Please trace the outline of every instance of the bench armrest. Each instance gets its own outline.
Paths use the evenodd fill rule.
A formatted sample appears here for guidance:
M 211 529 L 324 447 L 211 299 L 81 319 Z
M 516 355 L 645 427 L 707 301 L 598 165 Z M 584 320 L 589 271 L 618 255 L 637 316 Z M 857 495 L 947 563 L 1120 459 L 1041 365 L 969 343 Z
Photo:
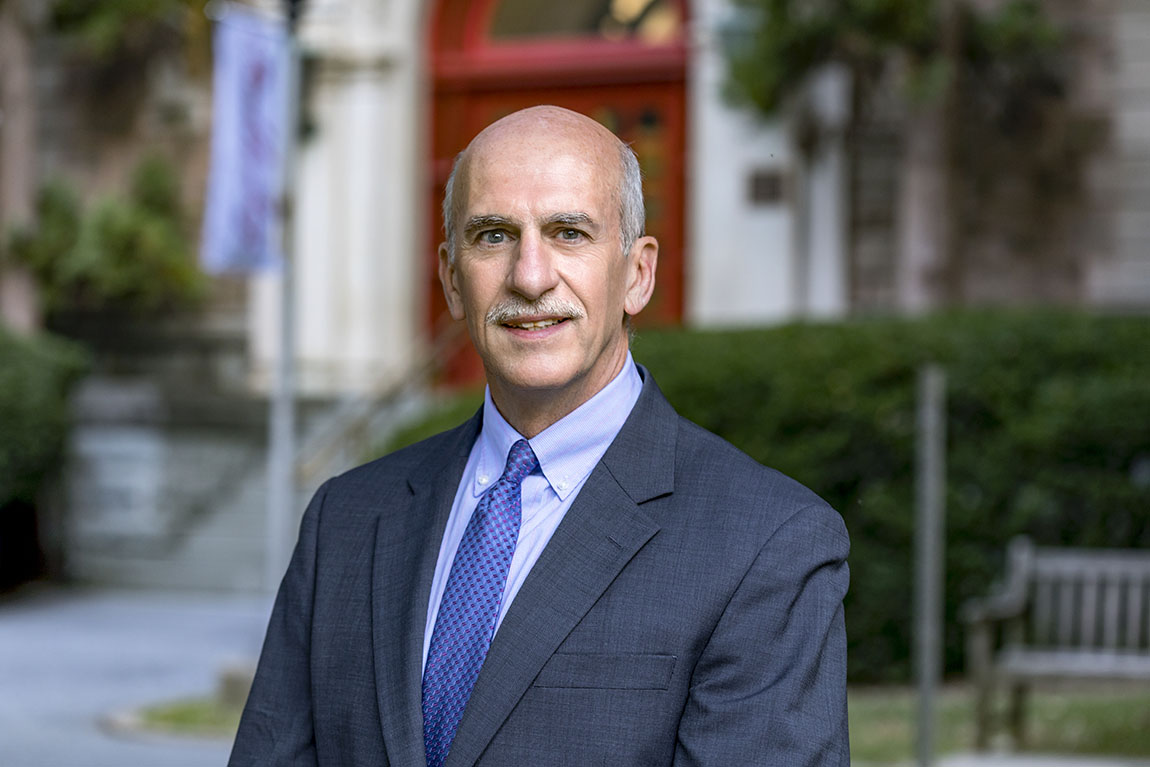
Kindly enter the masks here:
M 960 620 L 965 624 L 972 626 L 976 624 L 1003 621 L 1021 617 L 1026 609 L 1027 601 L 1027 584 L 1034 559 L 1033 545 L 1027 537 L 1021 536 L 1012 539 L 1008 549 L 1006 580 L 991 594 L 984 598 L 970 600 L 963 605 L 959 614 Z
M 972 599 L 963 604 L 959 613 L 960 621 L 969 626 L 977 624 L 999 622 L 1021 617 L 1026 608 L 1025 594 L 1019 595 L 1005 590 L 981 599 Z

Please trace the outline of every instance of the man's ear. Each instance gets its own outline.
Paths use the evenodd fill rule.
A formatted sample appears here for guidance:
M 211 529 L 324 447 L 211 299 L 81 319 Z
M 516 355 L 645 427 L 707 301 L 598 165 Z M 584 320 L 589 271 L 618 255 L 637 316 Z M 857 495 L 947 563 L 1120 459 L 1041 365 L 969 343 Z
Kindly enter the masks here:
M 637 315 L 648 303 L 654 290 L 658 251 L 658 244 L 656 238 L 649 236 L 644 236 L 637 239 L 631 249 L 627 263 L 627 289 L 625 299 L 625 312 L 631 316 Z
M 438 271 L 449 311 L 453 319 L 460 320 L 465 318 L 463 299 L 458 284 L 459 275 L 456 266 L 451 262 L 447 242 L 440 244 L 438 250 L 439 262 Z

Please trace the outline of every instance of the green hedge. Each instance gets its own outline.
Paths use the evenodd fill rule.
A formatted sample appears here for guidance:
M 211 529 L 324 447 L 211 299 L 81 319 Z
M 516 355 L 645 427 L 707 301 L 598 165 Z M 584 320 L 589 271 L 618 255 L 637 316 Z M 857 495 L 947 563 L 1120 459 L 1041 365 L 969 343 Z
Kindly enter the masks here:
M 424 416 L 417 420 L 403 425 L 381 445 L 373 446 L 364 458 L 368 460 L 373 459 L 453 428 L 471 417 L 484 402 L 484 390 L 480 388 L 455 392 L 448 395 L 434 404 Z
M 1028 533 L 1041 543 L 1092 546 L 1150 546 L 1150 318 L 1027 312 L 947 315 L 912 321 L 890 319 L 832 324 L 798 324 L 767 329 L 721 332 L 641 332 L 634 343 L 635 358 L 650 369 L 671 402 L 684 416 L 720 434 L 756 458 L 808 484 L 842 512 L 852 536 L 852 586 L 847 598 L 850 675 L 857 682 L 906 680 L 911 672 L 913 480 L 916 370 L 924 363 L 939 362 L 948 373 L 948 448 L 946 626 L 947 671 L 961 670 L 962 632 L 955 616 L 964 599 L 984 594 L 1001 573 L 1005 545 L 1013 534 Z M 405 437 L 416 438 L 446 424 L 414 426 Z M 473 398 L 456 416 L 475 407 Z
M 69 419 L 66 396 L 70 385 L 85 368 L 85 355 L 73 344 L 43 335 L 29 339 L 13 337 L 0 326 L 0 509 L 11 503 L 32 502 L 43 478 L 54 467 L 59 459 Z
M 850 675 L 854 681 L 903 680 L 910 674 L 912 615 L 913 476 L 916 369 L 925 362 L 939 362 L 948 373 L 948 453 L 945 665 L 950 673 L 961 670 L 962 633 L 956 615 L 964 599 L 985 594 L 1002 569 L 1004 546 L 1011 536 L 1024 532 L 1049 545 L 1150 547 L 1150 318 L 1036 312 L 940 316 L 918 321 L 889 320 L 715 333 L 644 333 L 635 346 L 635 358 L 648 366 L 679 413 L 722 435 L 755 457 L 811 486 L 842 512 L 852 536 L 852 587 L 847 599 Z

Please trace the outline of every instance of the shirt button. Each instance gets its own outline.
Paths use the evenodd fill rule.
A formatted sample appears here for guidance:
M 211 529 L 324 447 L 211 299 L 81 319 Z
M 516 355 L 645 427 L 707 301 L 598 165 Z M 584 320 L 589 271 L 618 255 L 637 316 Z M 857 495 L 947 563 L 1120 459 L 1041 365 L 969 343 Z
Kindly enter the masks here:
M 560 481 L 556 486 L 558 490 L 563 491 L 567 490 L 568 484 L 566 481 Z
M 488 483 L 489 479 L 486 475 L 477 477 L 477 482 L 481 485 L 485 485 Z

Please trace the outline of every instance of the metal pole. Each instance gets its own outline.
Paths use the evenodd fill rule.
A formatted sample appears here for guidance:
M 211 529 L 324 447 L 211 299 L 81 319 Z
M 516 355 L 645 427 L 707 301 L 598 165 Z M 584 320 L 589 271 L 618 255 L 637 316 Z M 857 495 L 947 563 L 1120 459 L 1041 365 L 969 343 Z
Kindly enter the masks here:
M 916 476 L 916 564 L 915 568 L 916 612 L 916 664 L 919 698 L 916 740 L 916 756 L 919 767 L 930 767 L 934 761 L 934 735 L 936 694 L 940 681 L 942 663 L 941 654 L 943 587 L 945 572 L 945 454 L 946 429 L 945 416 L 946 381 L 944 371 L 935 364 L 919 370 L 918 393 Z
M 281 215 L 282 259 L 279 290 L 279 335 L 273 394 L 270 402 L 266 531 L 267 540 L 266 585 L 271 592 L 276 590 L 288 562 L 292 545 L 290 524 L 295 506 L 294 465 L 296 449 L 295 362 L 294 208 L 295 158 L 299 108 L 300 58 L 296 30 L 300 2 L 286 1 L 288 58 L 284 140 L 284 162 L 280 208 Z

